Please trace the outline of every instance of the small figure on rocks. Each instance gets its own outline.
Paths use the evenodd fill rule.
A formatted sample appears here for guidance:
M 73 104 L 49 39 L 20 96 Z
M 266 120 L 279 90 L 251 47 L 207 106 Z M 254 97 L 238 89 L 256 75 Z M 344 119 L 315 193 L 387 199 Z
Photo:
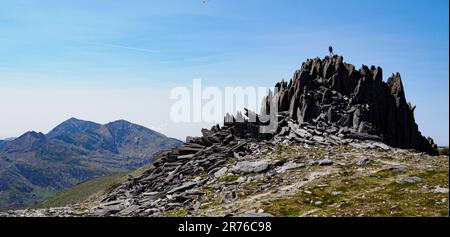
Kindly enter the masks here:
M 333 49 L 333 47 L 331 46 L 329 46 L 329 52 L 331 57 L 334 56 Z

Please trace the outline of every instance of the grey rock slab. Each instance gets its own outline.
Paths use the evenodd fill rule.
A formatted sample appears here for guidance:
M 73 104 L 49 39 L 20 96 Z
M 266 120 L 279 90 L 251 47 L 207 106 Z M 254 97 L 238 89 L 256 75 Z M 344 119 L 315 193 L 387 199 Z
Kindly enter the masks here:
M 394 172 L 399 173 L 404 171 L 404 167 L 393 167 L 389 168 L 389 170 L 390 171 Z
M 338 129 L 334 127 L 330 127 L 332 128 L 326 129 L 326 132 L 329 134 L 333 134 L 339 131 L 338 130 Z
M 319 160 L 318 163 L 320 166 L 328 166 L 334 164 L 332 163 L 334 162 L 329 159 L 321 159 L 323 160 Z
M 341 194 L 343 192 L 338 191 L 334 191 L 330 194 L 333 196 L 337 196 Z
M 353 142 L 349 144 L 351 146 L 355 148 L 360 149 L 375 148 L 375 146 L 374 146 L 369 143 L 357 143 Z
M 117 201 L 112 201 L 104 203 L 102 203 L 98 206 L 100 207 L 113 206 L 124 203 L 124 200 L 115 200 Z
M 364 158 L 359 160 L 356 162 L 356 165 L 361 166 L 365 166 L 371 163 L 372 161 L 372 160 L 368 158 Z
M 136 212 L 136 211 L 141 207 L 137 205 L 133 205 L 120 211 L 119 214 L 121 216 L 127 216 L 132 214 Z
M 146 192 L 141 194 L 144 196 L 154 196 L 160 193 L 158 192 Z
M 424 179 L 419 177 L 413 176 L 408 176 L 404 177 L 401 177 L 396 180 L 396 183 L 401 184 L 409 184 L 420 183 L 424 183 L 427 181 Z
M 318 164 L 318 161 L 316 160 L 308 160 L 306 164 L 308 165 L 306 166 L 312 166 Z
M 382 140 L 380 136 L 368 134 L 366 133 L 355 132 L 351 132 L 351 133 L 347 135 L 348 137 L 353 138 L 364 140 L 367 140 L 378 141 Z
M 228 168 L 226 167 L 224 167 L 222 168 L 216 172 L 214 173 L 214 177 L 219 178 L 223 177 L 227 174 L 228 170 Z
M 192 154 L 188 154 L 190 155 L 182 155 L 177 157 L 177 159 L 191 159 L 196 155 Z
M 283 136 L 288 134 L 290 129 L 289 127 L 282 127 L 281 131 L 280 131 L 279 135 Z
M 313 136 L 311 133 L 304 129 L 300 128 L 294 128 L 293 131 L 295 134 L 299 136 L 307 139 Z
M 444 194 L 449 193 L 449 189 L 447 188 L 437 187 L 433 189 L 432 192 L 435 193 L 442 193 Z
M 300 217 L 305 217 L 315 213 L 316 212 L 320 211 L 322 209 L 318 208 L 315 208 L 317 209 L 313 209 L 304 213 L 299 216 Z
M 265 171 L 268 169 L 271 163 L 271 161 L 269 160 L 258 160 L 254 161 L 241 161 L 236 164 L 232 169 L 233 172 L 238 173 L 248 174 L 249 173 L 257 173 Z
M 167 192 L 167 194 L 171 194 L 176 192 L 183 191 L 190 188 L 195 186 L 199 182 L 186 182 L 186 183 L 180 186 L 176 187 L 171 190 Z
M 373 142 L 372 145 L 373 145 L 380 148 L 384 150 L 390 150 L 390 147 L 387 145 L 383 143 L 379 142 Z
M 284 173 L 289 170 L 298 168 L 303 167 L 306 165 L 302 163 L 296 163 L 291 161 L 286 163 L 282 166 L 277 168 L 276 171 L 276 172 L 280 174 L 283 173 Z
M 234 182 L 239 183 L 243 183 L 247 181 L 247 177 L 242 176 L 240 177 Z
M 313 141 L 320 142 L 325 142 L 325 138 L 321 136 L 313 136 L 312 139 Z

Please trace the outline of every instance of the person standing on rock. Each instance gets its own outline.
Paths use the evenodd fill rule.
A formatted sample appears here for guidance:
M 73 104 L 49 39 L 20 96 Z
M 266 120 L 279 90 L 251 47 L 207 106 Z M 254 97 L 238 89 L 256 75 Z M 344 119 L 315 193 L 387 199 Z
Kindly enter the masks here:
M 331 46 L 329 46 L 329 52 L 331 57 L 335 56 L 334 55 L 333 51 L 333 47 Z

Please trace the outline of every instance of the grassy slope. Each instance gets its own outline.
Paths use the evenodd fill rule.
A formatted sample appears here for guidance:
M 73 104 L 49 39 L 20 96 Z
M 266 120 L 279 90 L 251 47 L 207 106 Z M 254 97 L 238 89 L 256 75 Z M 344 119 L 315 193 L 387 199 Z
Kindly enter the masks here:
M 147 166 L 131 172 L 125 172 L 117 173 L 107 176 L 100 177 L 88 180 L 74 186 L 57 194 L 41 203 L 36 207 L 41 208 L 59 207 L 73 204 L 86 202 L 94 199 L 106 193 L 119 185 L 127 180 L 129 176 L 136 176 L 140 174 L 150 167 Z
M 289 170 L 285 174 L 269 179 L 265 178 L 259 181 L 240 183 L 236 189 L 239 199 L 231 202 L 222 202 L 223 193 L 219 190 L 212 188 L 216 183 L 202 189 L 206 194 L 202 207 L 198 210 L 189 214 L 195 216 L 222 216 L 232 212 L 239 214 L 247 212 L 253 212 L 261 209 L 275 216 L 414 216 L 448 216 L 448 193 L 433 193 L 432 190 L 437 187 L 448 188 L 449 176 L 449 162 L 448 157 L 430 157 L 425 155 L 403 151 L 381 151 L 375 152 L 371 150 L 359 151 L 350 147 L 336 147 L 325 149 L 312 147 L 308 150 L 297 146 L 279 146 L 270 154 L 264 155 L 260 158 L 283 159 L 289 158 L 301 162 L 306 162 L 311 156 L 322 157 L 328 156 L 335 162 L 330 166 L 314 166 Z M 427 183 L 399 184 L 395 181 L 402 176 L 415 176 L 425 179 Z M 227 187 L 231 188 L 236 177 L 230 176 L 217 180 L 217 182 L 227 183 Z M 364 166 L 358 166 L 354 163 L 361 158 L 367 157 L 374 160 L 369 164 Z M 181 209 L 165 214 L 169 216 L 187 216 L 187 210 Z M 391 169 L 400 167 L 398 171 Z
M 268 212 L 278 216 L 298 216 L 310 212 L 314 215 L 323 216 L 435 216 L 448 216 L 448 206 L 441 203 L 441 199 L 448 198 L 448 194 L 435 194 L 423 191 L 422 184 L 399 184 L 395 183 L 394 179 L 397 175 L 393 172 L 387 171 L 382 171 L 371 176 L 342 178 L 342 180 L 322 179 L 318 183 L 327 183 L 331 185 L 325 187 L 309 186 L 310 195 L 303 192 L 299 192 L 295 195 L 291 197 L 275 199 L 270 204 L 264 207 Z M 428 185 L 445 187 L 448 183 L 448 169 L 443 168 L 432 172 L 412 172 L 409 174 L 428 179 L 427 180 Z M 331 195 L 332 191 L 338 191 L 342 194 L 335 196 Z M 321 205 L 314 205 L 314 201 L 322 201 Z

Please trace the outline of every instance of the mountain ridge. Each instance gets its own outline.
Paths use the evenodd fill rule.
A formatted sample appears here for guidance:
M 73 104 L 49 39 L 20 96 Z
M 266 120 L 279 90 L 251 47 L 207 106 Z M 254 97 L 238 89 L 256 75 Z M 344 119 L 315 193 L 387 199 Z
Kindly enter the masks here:
M 0 202 L 0 208 L 7 208 L 10 204 L 17 207 L 33 205 L 52 195 L 79 182 L 92 178 L 135 169 L 151 162 L 154 153 L 160 150 L 175 147 L 183 143 L 182 142 L 141 126 L 122 120 L 112 122 L 104 125 L 74 118 L 70 118 L 58 125 L 48 133 L 44 134 L 40 132 L 30 131 L 11 141 L 4 141 L 0 143 L 0 195 L 3 202 Z M 124 126 L 120 133 L 116 133 L 114 138 L 111 133 L 115 131 L 111 126 L 118 123 Z M 116 144 L 114 139 L 122 139 L 120 144 Z M 140 139 L 145 141 L 138 143 Z M 34 194 L 35 190 L 39 194 Z

